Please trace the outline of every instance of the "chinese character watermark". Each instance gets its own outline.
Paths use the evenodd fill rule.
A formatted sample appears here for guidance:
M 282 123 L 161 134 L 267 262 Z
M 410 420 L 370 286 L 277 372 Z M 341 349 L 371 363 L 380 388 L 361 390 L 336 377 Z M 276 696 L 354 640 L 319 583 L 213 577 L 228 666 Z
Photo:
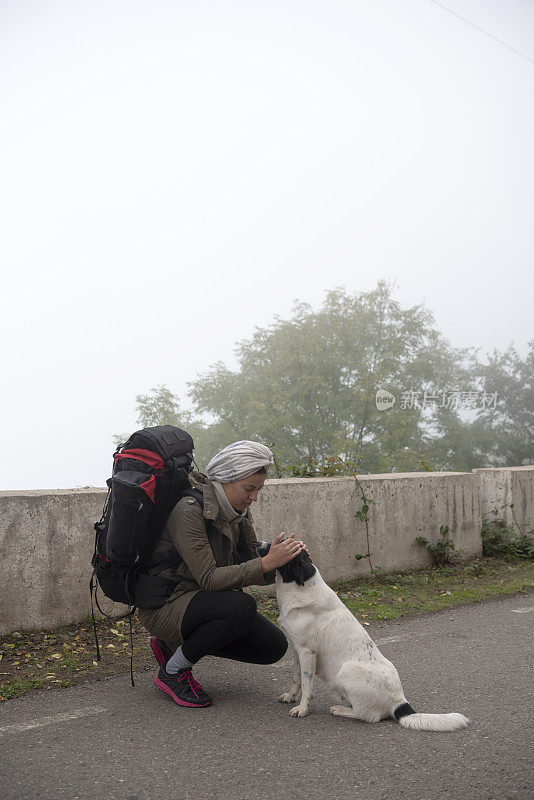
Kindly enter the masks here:
M 485 391 L 461 391 L 457 389 L 444 389 L 437 391 L 428 390 L 420 391 L 409 390 L 401 392 L 399 409 L 423 409 L 430 408 L 462 409 L 496 410 L 498 392 L 489 393 Z M 385 410 L 394 406 L 396 402 L 396 397 L 385 389 L 379 389 L 376 393 L 375 402 L 378 410 Z

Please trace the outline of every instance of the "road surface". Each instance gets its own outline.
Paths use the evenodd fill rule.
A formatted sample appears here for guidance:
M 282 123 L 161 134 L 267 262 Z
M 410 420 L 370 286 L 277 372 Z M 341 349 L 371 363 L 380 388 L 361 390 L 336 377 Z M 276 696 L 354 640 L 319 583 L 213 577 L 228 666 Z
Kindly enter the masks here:
M 137 673 L 135 689 L 126 676 L 55 691 L 44 691 L 0 705 L 0 797 L 4 800 L 236 800 L 278 799 L 371 800 L 417 799 L 502 800 L 532 797 L 532 667 L 531 650 L 534 595 L 521 595 L 406 619 L 372 624 L 366 629 L 399 671 L 406 696 L 417 712 L 462 712 L 472 720 L 467 730 L 453 733 L 409 732 L 390 720 L 373 725 L 329 715 L 330 700 L 326 688 L 317 680 L 312 714 L 302 719 L 289 717 L 289 706 L 277 702 L 278 695 L 290 687 L 291 654 L 273 666 L 258 666 L 211 658 L 202 659 L 194 674 L 212 695 L 215 705 L 204 709 L 180 708 L 153 686 L 153 673 Z

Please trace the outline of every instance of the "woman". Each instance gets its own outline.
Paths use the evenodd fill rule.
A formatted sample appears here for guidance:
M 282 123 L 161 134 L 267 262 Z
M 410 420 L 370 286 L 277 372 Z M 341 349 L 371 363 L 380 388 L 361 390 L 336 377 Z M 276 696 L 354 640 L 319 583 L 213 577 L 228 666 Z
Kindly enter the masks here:
M 287 650 L 287 639 L 281 630 L 258 612 L 254 598 L 241 590 L 244 586 L 273 584 L 276 570 L 297 556 L 306 546 L 291 536 L 284 540 L 283 532 L 275 538 L 267 554 L 260 558 L 249 506 L 256 500 L 273 462 L 272 452 L 264 445 L 249 441 L 238 441 L 223 449 L 207 464 L 206 475 L 193 471 L 189 477 L 190 487 L 203 495 L 182 497 L 170 515 L 149 565 L 150 573 L 175 580 L 176 588 L 163 606 L 154 610 L 138 610 L 140 621 L 152 635 L 151 646 L 161 667 L 154 683 L 181 706 L 204 707 L 212 704 L 211 697 L 192 676 L 192 667 L 206 654 L 251 663 L 269 664 L 278 661 Z M 177 552 L 182 559 L 176 567 Z

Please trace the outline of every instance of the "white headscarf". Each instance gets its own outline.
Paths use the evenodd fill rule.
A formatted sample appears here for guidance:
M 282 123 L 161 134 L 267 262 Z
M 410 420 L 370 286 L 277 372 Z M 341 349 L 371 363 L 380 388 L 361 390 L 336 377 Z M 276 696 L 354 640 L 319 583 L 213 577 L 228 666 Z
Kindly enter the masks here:
M 214 456 L 206 466 L 206 474 L 210 480 L 222 483 L 228 483 L 243 479 L 251 475 L 262 467 L 269 468 L 274 462 L 273 454 L 268 447 L 257 442 L 242 440 L 229 445 Z

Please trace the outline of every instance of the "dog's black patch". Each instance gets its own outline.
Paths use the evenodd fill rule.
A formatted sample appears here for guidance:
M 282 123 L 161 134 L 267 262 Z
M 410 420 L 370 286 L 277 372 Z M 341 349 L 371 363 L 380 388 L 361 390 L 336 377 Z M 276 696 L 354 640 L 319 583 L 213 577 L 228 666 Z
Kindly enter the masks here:
M 403 717 L 409 715 L 416 713 L 409 703 L 406 702 L 398 706 L 394 711 L 394 716 L 397 722 Z
M 315 574 L 316 568 L 313 564 L 308 554 L 303 550 L 299 555 L 294 558 L 285 565 L 277 568 L 284 582 L 295 582 L 302 587 L 305 582 Z

